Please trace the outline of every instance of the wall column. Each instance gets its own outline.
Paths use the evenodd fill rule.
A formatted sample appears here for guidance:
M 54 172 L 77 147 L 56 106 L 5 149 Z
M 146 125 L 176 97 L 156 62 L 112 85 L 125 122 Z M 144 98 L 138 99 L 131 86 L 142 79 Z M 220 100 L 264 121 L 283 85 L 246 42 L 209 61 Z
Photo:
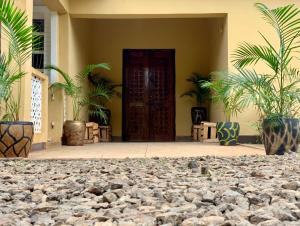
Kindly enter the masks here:
M 62 14 L 52 13 L 51 24 L 51 43 L 52 47 L 51 52 L 51 63 L 57 66 L 67 73 L 69 73 L 69 50 L 70 28 L 70 16 L 67 14 Z M 53 93 L 50 92 L 49 99 L 49 133 L 49 142 L 54 143 L 59 143 L 62 135 L 62 127 L 65 119 L 69 119 L 72 118 L 72 110 L 70 106 L 71 100 L 68 98 L 64 98 L 64 92 L 61 90 L 57 90 Z M 62 79 L 59 75 L 55 73 L 51 73 L 51 82 L 62 81 Z M 65 100 L 67 102 L 65 105 Z

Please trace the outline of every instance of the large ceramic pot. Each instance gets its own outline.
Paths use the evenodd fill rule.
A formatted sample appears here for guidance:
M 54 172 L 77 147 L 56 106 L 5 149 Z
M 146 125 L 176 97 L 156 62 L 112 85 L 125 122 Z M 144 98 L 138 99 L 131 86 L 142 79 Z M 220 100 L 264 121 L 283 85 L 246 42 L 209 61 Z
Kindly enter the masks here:
M 206 108 L 202 107 L 192 107 L 191 112 L 192 121 L 193 125 L 200 125 L 202 121 L 207 121 L 207 112 Z
M 239 123 L 235 122 L 218 122 L 216 127 L 217 131 L 217 136 L 221 145 L 228 146 L 232 146 L 237 144 L 238 142 L 240 127 Z
M 91 121 L 89 122 L 94 122 L 98 124 L 99 125 L 103 126 L 107 126 L 110 125 L 111 117 L 111 113 L 110 109 L 103 109 L 104 113 L 105 112 L 107 119 L 106 121 L 99 117 L 94 115 L 90 116 L 89 120 Z
M 262 124 L 263 132 L 263 139 L 265 150 L 267 155 L 282 155 L 289 151 L 296 152 L 298 149 L 298 143 L 300 132 L 299 123 L 299 119 L 284 119 L 280 122 L 276 122 L 265 119 Z
M 84 122 L 80 121 L 74 121 L 66 120 L 63 127 L 63 135 L 62 142 L 64 145 L 73 146 L 82 146 L 84 145 L 84 141 L 86 126 Z
M 29 153 L 31 150 L 32 143 L 34 132 L 33 127 L 33 123 L 31 122 L 21 122 L 18 121 L 14 122 L 0 122 L 0 158 L 8 158 L 23 157 L 27 158 Z

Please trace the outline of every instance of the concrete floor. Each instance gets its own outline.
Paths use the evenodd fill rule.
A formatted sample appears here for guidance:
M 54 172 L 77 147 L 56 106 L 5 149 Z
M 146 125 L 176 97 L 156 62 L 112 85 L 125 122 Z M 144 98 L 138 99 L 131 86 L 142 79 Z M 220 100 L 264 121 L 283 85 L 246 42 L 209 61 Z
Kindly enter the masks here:
M 211 155 L 212 156 L 222 156 L 229 157 L 245 155 L 262 155 L 266 154 L 262 145 L 250 145 L 246 144 L 235 146 L 221 146 L 217 144 L 205 144 L 189 142 L 170 142 L 168 143 L 100 143 L 87 145 L 79 147 L 61 146 L 54 146 L 42 151 L 33 151 L 29 156 L 30 159 L 79 159 L 102 158 L 140 158 L 163 157 L 191 157 Z

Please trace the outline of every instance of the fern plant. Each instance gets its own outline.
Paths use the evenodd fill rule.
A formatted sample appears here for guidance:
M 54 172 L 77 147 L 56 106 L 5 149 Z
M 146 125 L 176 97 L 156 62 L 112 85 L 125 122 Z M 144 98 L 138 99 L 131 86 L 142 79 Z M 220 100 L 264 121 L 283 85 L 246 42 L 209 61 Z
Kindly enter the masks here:
M 50 89 L 63 89 L 66 95 L 72 97 L 73 118 L 74 122 L 80 120 L 80 112 L 84 106 L 92 106 L 92 107 L 88 114 L 95 115 L 106 121 L 106 115 L 104 111 L 105 107 L 100 103 L 95 102 L 92 97 L 96 96 L 100 96 L 105 99 L 109 100 L 111 97 L 111 92 L 104 86 L 99 86 L 92 89 L 85 95 L 82 85 L 89 75 L 91 75 L 93 71 L 100 68 L 101 69 L 110 70 L 110 66 L 105 63 L 95 64 L 87 65 L 82 72 L 78 74 L 73 78 L 59 68 L 53 65 L 46 66 L 45 69 L 53 70 L 57 72 L 61 75 L 64 81 L 62 82 L 56 82 L 51 85 Z

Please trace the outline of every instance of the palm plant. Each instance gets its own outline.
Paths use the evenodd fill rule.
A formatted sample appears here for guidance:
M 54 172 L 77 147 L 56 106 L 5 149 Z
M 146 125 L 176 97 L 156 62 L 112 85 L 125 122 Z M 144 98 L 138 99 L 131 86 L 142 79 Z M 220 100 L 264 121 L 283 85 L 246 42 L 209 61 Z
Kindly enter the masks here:
M 191 76 L 186 79 L 187 81 L 192 83 L 193 87 L 192 89 L 182 94 L 181 97 L 186 96 L 194 98 L 196 98 L 197 104 L 199 106 L 202 104 L 209 98 L 210 92 L 209 88 L 201 85 L 207 81 L 208 81 L 208 79 L 201 75 L 196 73 L 193 73 Z
M 201 84 L 202 87 L 212 91 L 211 92 L 212 100 L 217 103 L 221 102 L 223 104 L 225 116 L 225 121 L 230 122 L 231 115 L 236 115 L 241 110 L 239 105 L 237 103 L 234 98 L 236 98 L 233 94 L 233 90 L 224 73 L 212 73 L 212 77 L 216 77 L 210 81 L 206 81 Z
M 13 0 L 0 0 L 0 18 L 2 39 L 9 44 L 7 51 L 2 51 L 0 55 L 0 106 L 2 106 L 0 114 L 2 120 L 9 121 L 18 121 L 20 118 L 19 111 L 20 113 L 21 95 L 21 78 L 26 75 L 22 68 L 23 64 L 31 57 L 32 49 L 38 45 L 38 38 L 35 34 L 35 29 L 27 24 L 28 22 L 28 18 L 25 11 L 23 11 L 14 5 Z M 18 81 L 18 92 L 15 98 L 12 94 L 13 86 Z
M 205 88 L 209 88 L 212 93 L 212 100 L 215 102 L 219 102 L 223 103 L 224 110 L 225 116 L 225 122 L 217 122 L 216 128 L 217 130 L 217 136 L 221 145 L 225 145 L 227 146 L 232 145 L 236 145 L 238 142 L 240 127 L 239 122 L 230 122 L 231 115 L 235 115 L 240 111 L 240 107 L 238 103 L 235 99 L 234 90 L 231 85 L 227 80 L 226 74 L 222 73 L 212 73 L 212 78 L 215 78 L 211 81 L 206 81 L 201 85 Z
M 284 118 L 290 118 L 299 117 L 300 89 L 299 85 L 300 79 L 300 71 L 292 65 L 298 60 L 297 56 L 300 46 L 300 20 L 299 16 L 300 10 L 293 5 L 289 5 L 270 10 L 265 4 L 257 3 L 256 7 L 262 15 L 264 20 L 275 30 L 278 42 L 276 45 L 271 43 L 264 34 L 259 32 L 265 45 L 257 45 L 246 42 L 242 43 L 233 54 L 233 63 L 237 69 L 237 73 L 229 74 L 227 81 L 235 91 L 235 104 L 239 104 L 240 108 L 247 108 L 251 103 L 255 105 L 259 112 L 261 117 L 273 121 L 279 121 Z M 269 68 L 271 73 L 260 73 L 253 69 L 247 69 L 248 66 L 254 66 L 258 63 L 263 63 Z
M 92 105 L 90 105 L 90 120 L 96 122 L 101 125 L 107 125 L 110 123 L 111 111 L 107 108 L 103 108 L 104 114 L 105 112 L 105 117 L 101 116 L 99 118 L 99 114 L 97 114 L 97 106 L 100 105 L 104 107 L 106 106 L 108 99 L 103 97 L 102 95 L 98 95 L 98 94 L 99 93 L 95 92 L 90 94 L 90 102 L 95 103 Z M 96 74 L 89 74 L 88 78 L 92 85 L 94 90 L 103 89 L 103 88 L 107 90 L 111 99 L 114 96 L 121 97 L 121 93 L 117 88 L 123 86 L 120 84 L 115 84 L 112 80 L 105 77 L 98 73 Z
M 53 83 L 50 87 L 52 89 L 63 89 L 66 95 L 72 97 L 73 116 L 73 120 L 76 121 L 80 120 L 80 115 L 81 109 L 85 106 L 90 106 L 94 107 L 88 112 L 92 115 L 95 115 L 106 120 L 106 115 L 104 111 L 105 107 L 100 103 L 93 101 L 93 97 L 97 96 L 108 100 L 111 96 L 111 92 L 106 87 L 102 86 L 98 86 L 93 89 L 86 95 L 83 94 L 83 89 L 82 85 L 85 79 L 95 70 L 99 68 L 110 70 L 109 64 L 104 63 L 96 64 L 87 65 L 82 72 L 75 76 L 75 79 L 72 78 L 66 73 L 57 67 L 53 65 L 46 66 L 45 69 L 53 70 L 59 73 L 63 78 L 65 82 L 57 82 Z
M 88 77 L 89 81 L 91 82 L 94 87 L 102 86 L 107 87 L 107 88 L 110 92 L 112 96 L 122 97 L 121 96 L 121 92 L 120 92 L 116 89 L 122 86 L 122 84 L 116 84 L 110 79 L 105 77 L 100 74 L 90 74 Z

